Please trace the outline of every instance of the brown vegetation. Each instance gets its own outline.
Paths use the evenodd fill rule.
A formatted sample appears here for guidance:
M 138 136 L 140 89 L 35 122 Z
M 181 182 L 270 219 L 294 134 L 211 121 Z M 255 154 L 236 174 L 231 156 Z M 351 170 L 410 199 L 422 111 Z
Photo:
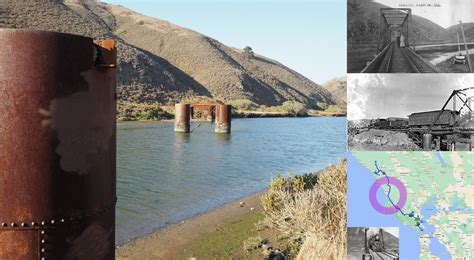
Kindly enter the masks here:
M 298 245 L 293 248 L 297 251 L 297 259 L 345 259 L 347 250 L 346 229 L 346 192 L 347 188 L 346 173 L 346 162 L 344 161 L 339 164 L 328 168 L 320 173 L 313 175 L 298 176 L 293 178 L 286 178 L 278 177 L 271 182 L 269 190 L 262 198 L 262 207 L 265 213 L 270 220 L 272 226 L 295 241 Z

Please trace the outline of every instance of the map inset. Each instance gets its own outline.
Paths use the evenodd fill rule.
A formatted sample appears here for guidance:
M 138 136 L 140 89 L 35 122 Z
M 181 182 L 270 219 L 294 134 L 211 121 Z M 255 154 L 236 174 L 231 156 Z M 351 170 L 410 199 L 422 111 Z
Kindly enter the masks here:
M 348 226 L 395 226 L 400 227 L 400 259 L 474 259 L 474 156 L 472 152 L 356 152 L 349 156 L 348 165 Z

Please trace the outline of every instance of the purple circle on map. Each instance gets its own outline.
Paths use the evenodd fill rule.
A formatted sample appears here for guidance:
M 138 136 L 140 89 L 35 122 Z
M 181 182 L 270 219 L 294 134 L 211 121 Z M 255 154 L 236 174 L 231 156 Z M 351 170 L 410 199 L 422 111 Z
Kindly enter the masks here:
M 369 198 L 370 202 L 374 209 L 383 214 L 393 214 L 398 212 L 402 209 L 406 202 L 407 198 L 407 193 L 406 188 L 402 182 L 396 178 L 392 177 L 385 176 L 375 181 L 371 187 L 369 194 Z M 379 188 L 385 184 L 390 185 L 392 189 L 395 187 L 398 189 L 400 195 L 399 200 L 395 205 L 396 206 L 386 207 L 382 206 L 378 201 L 376 195 Z

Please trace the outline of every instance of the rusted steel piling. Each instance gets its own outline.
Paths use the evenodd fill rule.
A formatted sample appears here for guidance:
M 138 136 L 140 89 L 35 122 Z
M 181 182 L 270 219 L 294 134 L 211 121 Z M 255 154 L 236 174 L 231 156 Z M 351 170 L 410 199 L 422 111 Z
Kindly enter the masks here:
M 215 123 L 215 132 L 218 133 L 225 133 L 227 134 L 231 132 L 231 115 L 232 107 L 229 105 L 222 105 L 220 104 L 216 106 L 216 110 L 215 115 L 216 116 Z
M 59 33 L 4 29 L 0 30 L 0 259 L 114 259 L 115 240 L 116 164 L 115 92 L 116 82 L 116 50 L 114 41 L 104 41 L 95 46 L 91 38 Z
M 179 104 L 175 104 L 175 124 L 174 128 L 175 132 L 185 133 L 189 133 L 190 131 L 190 105 L 188 104 L 181 103 Z

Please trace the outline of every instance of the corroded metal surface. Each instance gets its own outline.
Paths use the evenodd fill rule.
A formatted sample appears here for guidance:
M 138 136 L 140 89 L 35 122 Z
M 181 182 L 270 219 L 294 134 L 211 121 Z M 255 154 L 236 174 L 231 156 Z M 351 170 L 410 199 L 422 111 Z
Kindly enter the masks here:
M 190 105 L 181 103 L 175 105 L 175 126 L 174 128 L 175 132 L 189 133 L 190 131 Z
M 216 121 L 215 132 L 218 133 L 230 133 L 231 131 L 231 113 L 232 107 L 229 105 L 217 105 L 216 108 L 216 116 L 215 123 Z
M 0 259 L 114 259 L 115 237 L 114 231 L 116 194 L 115 173 L 116 156 L 115 97 L 116 73 L 114 68 L 116 63 L 115 43 L 108 41 L 94 45 L 92 39 L 73 35 L 46 32 L 0 29 Z

